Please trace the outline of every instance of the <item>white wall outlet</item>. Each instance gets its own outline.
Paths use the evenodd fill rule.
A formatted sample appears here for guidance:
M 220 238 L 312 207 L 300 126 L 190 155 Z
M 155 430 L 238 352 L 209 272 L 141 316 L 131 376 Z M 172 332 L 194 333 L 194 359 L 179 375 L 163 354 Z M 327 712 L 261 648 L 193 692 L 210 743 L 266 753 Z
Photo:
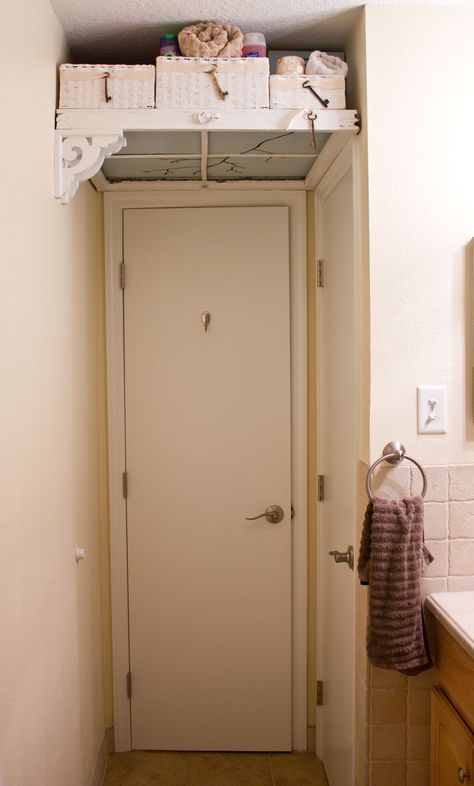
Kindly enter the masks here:
M 447 391 L 446 386 L 417 386 L 417 393 L 418 417 L 418 433 L 422 434 L 425 433 L 442 434 L 447 432 Z

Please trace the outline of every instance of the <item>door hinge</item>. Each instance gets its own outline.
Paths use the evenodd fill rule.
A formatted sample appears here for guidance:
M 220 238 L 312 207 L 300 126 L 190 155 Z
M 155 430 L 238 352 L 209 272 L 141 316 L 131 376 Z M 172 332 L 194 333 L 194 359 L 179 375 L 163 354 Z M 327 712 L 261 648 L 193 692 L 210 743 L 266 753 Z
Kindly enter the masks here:
M 324 287 L 324 262 L 322 259 L 318 259 L 317 262 L 317 269 L 316 273 L 317 287 Z
M 120 265 L 120 287 L 123 291 L 125 288 L 125 264 L 123 261 Z
M 320 501 L 324 501 L 325 497 L 325 476 L 323 475 L 318 475 L 317 478 L 317 500 Z
M 316 684 L 316 705 L 318 706 L 322 706 L 323 704 L 323 681 L 318 680 Z
M 127 472 L 123 472 L 122 477 L 122 484 L 123 496 L 126 500 L 128 496 L 128 474 Z
M 127 696 L 130 700 L 131 697 L 132 689 L 132 679 L 131 672 L 128 672 L 126 676 L 126 680 Z

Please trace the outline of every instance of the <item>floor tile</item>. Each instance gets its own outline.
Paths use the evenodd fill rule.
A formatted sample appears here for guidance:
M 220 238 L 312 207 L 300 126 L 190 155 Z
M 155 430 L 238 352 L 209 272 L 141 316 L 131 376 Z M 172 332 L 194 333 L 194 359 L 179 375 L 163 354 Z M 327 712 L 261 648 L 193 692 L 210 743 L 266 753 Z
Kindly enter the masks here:
M 271 754 L 270 759 L 273 776 L 274 786 L 329 786 L 322 763 L 314 754 L 307 754 L 289 753 L 287 754 Z
M 186 762 L 186 754 L 178 752 L 131 752 L 129 753 L 113 754 L 110 758 L 103 786 L 185 786 Z
M 188 766 L 186 786 L 272 786 L 270 769 L 267 754 L 235 753 L 190 753 L 188 757 Z

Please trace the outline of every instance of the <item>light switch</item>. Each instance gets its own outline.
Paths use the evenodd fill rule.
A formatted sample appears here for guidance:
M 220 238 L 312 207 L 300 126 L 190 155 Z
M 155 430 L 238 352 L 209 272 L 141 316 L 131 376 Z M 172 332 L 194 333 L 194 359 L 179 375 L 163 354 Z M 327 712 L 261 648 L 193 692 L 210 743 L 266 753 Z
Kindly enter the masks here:
M 446 386 L 418 386 L 417 391 L 418 417 L 418 433 L 430 433 L 439 434 L 446 433 L 447 429 L 447 391 Z

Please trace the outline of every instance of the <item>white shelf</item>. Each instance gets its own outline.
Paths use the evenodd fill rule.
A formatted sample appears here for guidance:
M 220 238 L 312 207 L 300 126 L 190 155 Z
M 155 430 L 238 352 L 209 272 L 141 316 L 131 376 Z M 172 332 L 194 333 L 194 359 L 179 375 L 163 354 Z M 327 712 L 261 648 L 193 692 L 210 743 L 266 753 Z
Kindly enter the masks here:
M 72 130 L 85 129 L 101 131 L 121 129 L 125 131 L 139 131 L 143 130 L 168 131 L 212 130 L 227 131 L 308 131 L 309 123 L 307 115 L 310 110 L 277 110 L 271 109 L 230 111 L 232 110 L 181 111 L 152 109 L 144 110 L 97 109 L 89 110 L 75 109 L 58 110 L 57 117 L 57 130 Z M 356 110 L 323 110 L 314 110 L 316 115 L 315 126 L 317 131 L 326 132 L 350 131 L 355 134 L 358 130 Z M 200 115 L 218 115 L 219 119 L 201 122 Z
M 201 137 L 201 150 L 199 155 L 184 154 L 158 155 L 153 158 L 168 158 L 199 159 L 202 176 L 201 185 L 207 185 L 208 153 L 208 135 L 220 132 L 242 132 L 242 145 L 226 156 L 243 154 L 236 151 L 246 148 L 245 133 L 286 133 L 289 137 L 296 132 L 310 132 L 314 129 L 316 135 L 332 136 L 323 149 L 324 154 L 308 153 L 308 158 L 315 158 L 314 163 L 305 180 L 301 181 L 303 187 L 314 179 L 314 168 L 318 169 L 320 158 L 328 159 L 330 151 L 336 152 L 347 142 L 347 138 L 359 132 L 356 110 L 271 110 L 221 110 L 191 111 L 95 109 L 87 110 L 58 110 L 56 130 L 56 197 L 63 203 L 69 203 L 81 182 L 97 175 L 105 159 L 118 154 L 127 145 L 127 135 L 139 132 L 198 132 Z M 267 153 L 267 159 L 290 159 L 293 154 L 280 149 L 278 153 Z M 103 191 L 107 189 L 107 180 L 101 172 L 98 180 Z M 157 178 L 162 187 L 171 185 L 171 181 L 165 182 Z M 131 155 L 128 159 L 140 157 Z M 123 188 L 128 184 L 119 183 Z M 150 187 L 150 181 L 145 186 Z

